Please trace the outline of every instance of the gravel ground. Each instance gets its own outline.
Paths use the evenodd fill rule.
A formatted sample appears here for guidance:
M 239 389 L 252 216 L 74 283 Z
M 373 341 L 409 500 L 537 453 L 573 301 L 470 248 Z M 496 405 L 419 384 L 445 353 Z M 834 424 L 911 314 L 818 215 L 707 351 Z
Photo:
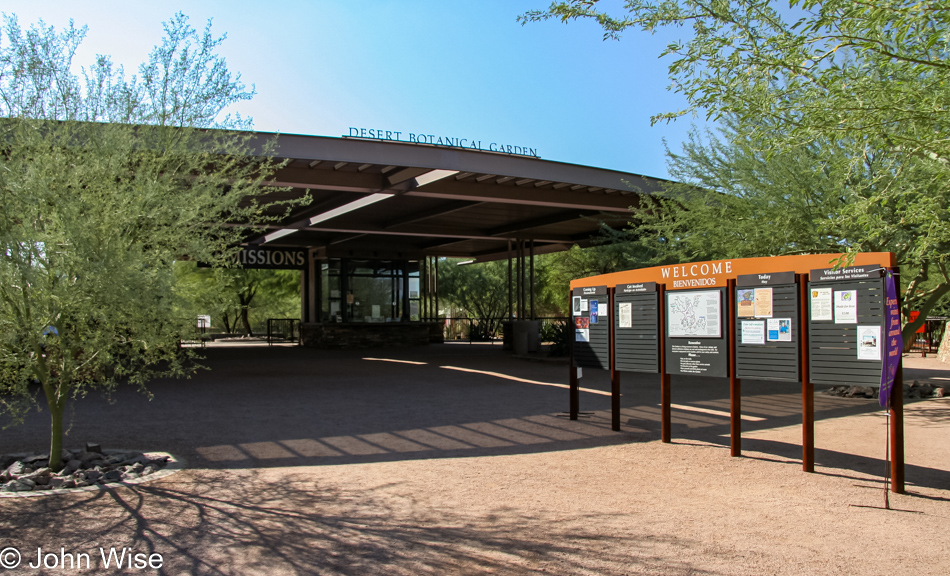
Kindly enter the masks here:
M 62 567 L 33 570 L 39 547 L 59 563 L 63 553 L 89 553 L 92 573 L 127 573 L 102 566 L 99 549 L 161 555 L 161 574 L 519 574 L 531 572 L 566 574 L 947 574 L 950 521 L 950 399 L 915 400 L 906 406 L 906 495 L 890 495 L 890 510 L 884 509 L 885 420 L 875 401 L 816 396 L 816 474 L 801 472 L 800 390 L 794 385 L 743 381 L 743 458 L 729 457 L 728 384 L 720 380 L 673 377 L 673 444 L 659 443 L 658 381 L 625 374 L 621 433 L 610 431 L 606 373 L 586 369 L 580 403 L 586 417 L 573 422 L 565 418 L 567 366 L 514 359 L 489 346 L 448 344 L 412 349 L 330 352 L 291 348 L 211 348 L 206 351 L 211 369 L 189 381 L 154 382 L 152 402 L 128 389 L 118 392 L 112 405 L 94 394 L 76 403 L 67 445 L 97 442 L 107 448 L 167 451 L 185 459 L 187 469 L 159 480 L 135 486 L 66 495 L 0 499 L 0 549 L 17 548 L 23 561 L 16 574 L 63 573 Z M 24 425 L 2 432 L 0 452 L 43 451 L 48 433 L 45 413 L 34 413 Z M 908 357 L 905 378 L 950 380 L 950 366 Z

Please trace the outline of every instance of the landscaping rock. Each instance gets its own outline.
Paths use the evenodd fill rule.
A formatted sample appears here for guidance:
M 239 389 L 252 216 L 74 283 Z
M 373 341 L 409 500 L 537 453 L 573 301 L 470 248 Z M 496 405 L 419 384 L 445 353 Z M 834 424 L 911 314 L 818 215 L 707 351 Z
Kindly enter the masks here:
M 167 465 L 169 458 L 165 456 L 151 458 L 141 453 L 128 453 L 106 454 L 89 450 L 101 447 L 88 443 L 85 450 L 63 451 L 66 466 L 56 474 L 47 465 L 46 455 L 34 455 L 18 458 L 0 455 L 0 461 L 8 463 L 5 469 L 0 474 L 0 492 L 18 492 L 35 490 L 67 489 L 94 485 L 133 480 L 153 474 Z
M 14 478 L 24 474 L 27 467 L 23 462 L 19 461 L 15 461 L 7 467 L 4 473 L 7 477 Z

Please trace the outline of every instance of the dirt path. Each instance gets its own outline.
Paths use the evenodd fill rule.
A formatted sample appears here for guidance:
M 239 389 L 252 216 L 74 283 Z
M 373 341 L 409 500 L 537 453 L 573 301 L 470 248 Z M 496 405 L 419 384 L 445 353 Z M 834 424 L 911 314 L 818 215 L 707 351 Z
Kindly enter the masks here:
M 399 351 L 384 359 L 426 363 L 408 364 L 291 350 L 261 356 L 247 351 L 213 358 L 218 368 L 190 386 L 160 382 L 152 405 L 124 395 L 114 407 L 92 399 L 78 406 L 72 437 L 144 448 L 162 448 L 185 455 L 191 467 L 165 479 L 135 487 L 60 497 L 0 499 L 0 548 L 14 545 L 28 562 L 36 562 L 36 550 L 91 553 L 93 568 L 99 567 L 99 547 L 126 547 L 163 556 L 163 574 L 520 574 L 531 572 L 566 574 L 946 574 L 950 510 L 950 399 L 913 402 L 906 407 L 907 494 L 890 496 L 891 510 L 883 510 L 884 422 L 872 403 L 848 399 L 818 399 L 816 474 L 801 472 L 800 431 L 787 404 L 794 390 L 748 387 L 748 413 L 761 419 L 744 423 L 743 458 L 728 457 L 728 420 L 709 412 L 723 400 L 717 388 L 698 380 L 674 384 L 674 402 L 708 412 L 675 411 L 674 444 L 659 443 L 652 392 L 638 383 L 626 383 L 623 433 L 610 433 L 606 410 L 609 398 L 591 392 L 582 395 L 582 408 L 594 414 L 576 423 L 557 416 L 566 406 L 565 367 L 515 361 L 498 354 L 447 348 L 435 352 Z M 36 416 L 23 427 L 3 432 L 0 450 L 10 451 L 41 438 L 44 422 Z M 606 378 L 584 377 L 590 390 L 606 390 Z M 450 369 L 445 366 L 499 374 L 520 380 Z M 56 573 L 20 568 L 16 574 Z M 115 419 L 131 410 L 137 418 Z

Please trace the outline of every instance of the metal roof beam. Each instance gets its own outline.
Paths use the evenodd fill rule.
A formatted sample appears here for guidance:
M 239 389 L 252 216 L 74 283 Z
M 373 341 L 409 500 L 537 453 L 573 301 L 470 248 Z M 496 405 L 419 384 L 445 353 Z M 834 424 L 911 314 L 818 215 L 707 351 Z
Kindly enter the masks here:
M 514 194 L 511 188 L 502 186 L 487 186 L 465 181 L 445 180 L 434 186 L 424 189 L 412 190 L 406 193 L 411 196 L 452 200 L 463 200 L 534 206 L 540 206 L 610 212 L 628 212 L 631 206 L 636 206 L 639 202 L 639 194 L 615 195 L 575 193 L 565 189 L 518 188 Z
M 459 201 L 451 201 L 427 210 L 418 211 L 406 216 L 388 221 L 381 226 L 384 230 L 429 219 L 435 217 L 445 215 L 484 204 L 479 202 Z
M 503 235 L 510 234 L 527 230 L 580 219 L 598 214 L 600 212 L 585 210 L 587 211 L 578 211 L 560 212 L 558 213 L 512 223 L 486 230 L 485 233 L 491 236 Z

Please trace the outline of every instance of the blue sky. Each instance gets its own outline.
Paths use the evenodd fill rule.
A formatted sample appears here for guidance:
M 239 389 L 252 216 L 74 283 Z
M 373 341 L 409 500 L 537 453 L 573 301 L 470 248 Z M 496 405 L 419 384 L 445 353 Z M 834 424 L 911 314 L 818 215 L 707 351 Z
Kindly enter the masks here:
M 228 34 L 221 51 L 231 68 L 256 87 L 257 96 L 239 109 L 254 118 L 256 130 L 331 136 L 347 135 L 349 127 L 378 128 L 531 146 L 544 159 L 620 170 L 657 177 L 667 177 L 662 139 L 677 151 L 693 119 L 650 127 L 650 115 L 682 107 L 684 99 L 667 91 L 667 61 L 657 58 L 665 45 L 677 37 L 630 32 L 622 41 L 604 41 L 596 24 L 548 22 L 520 25 L 515 18 L 527 10 L 547 7 L 549 0 L 323 0 L 288 2 L 213 1 L 173 2 L 100 1 L 92 2 L 46 0 L 27 6 L 21 1 L 0 0 L 0 11 L 17 15 L 24 27 L 40 18 L 60 28 L 71 18 L 90 27 L 81 58 L 107 53 L 131 72 L 161 38 L 161 23 L 179 10 L 190 16 L 193 27 L 201 29 L 211 17 L 215 34 Z

